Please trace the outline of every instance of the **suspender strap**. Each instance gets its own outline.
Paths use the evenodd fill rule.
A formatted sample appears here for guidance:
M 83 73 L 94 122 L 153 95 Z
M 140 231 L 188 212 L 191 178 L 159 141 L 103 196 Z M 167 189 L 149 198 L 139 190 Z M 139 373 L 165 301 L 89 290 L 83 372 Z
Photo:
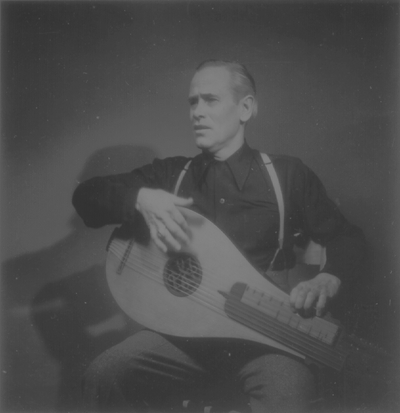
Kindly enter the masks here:
M 284 204 L 283 197 L 280 184 L 274 167 L 268 155 L 264 153 L 260 153 L 262 159 L 268 173 L 269 173 L 277 199 L 279 214 L 280 221 L 279 228 L 278 243 L 279 241 L 279 250 L 283 249 L 284 235 L 284 221 L 285 217 Z
M 179 190 L 180 186 L 185 174 L 187 171 L 191 163 L 191 160 L 189 160 L 185 166 L 180 173 L 180 174 L 176 183 L 174 190 L 174 195 L 177 195 Z
M 278 238 L 279 246 L 274 255 L 271 265 L 272 266 L 279 252 L 283 249 L 284 239 L 284 226 L 285 212 L 283 196 L 280 183 L 274 167 L 268 155 L 264 153 L 257 152 L 262 157 L 258 161 L 266 179 L 269 174 L 276 196 L 278 205 L 279 217 L 279 231 Z M 318 244 L 312 243 L 312 249 L 308 247 L 304 254 L 312 254 L 316 251 L 318 252 L 317 257 L 309 257 L 304 255 L 304 262 L 311 264 L 320 263 L 320 270 L 325 265 L 326 259 L 326 250 Z M 177 195 L 182 181 L 191 163 L 190 159 L 180 173 L 174 189 L 174 195 Z
M 280 249 L 281 251 L 283 247 L 284 237 L 284 221 L 285 217 L 284 204 L 283 197 L 279 180 L 274 167 L 268 155 L 264 153 L 260 153 L 263 162 L 269 175 L 272 182 L 273 186 L 277 199 L 279 214 L 280 221 L 279 226 L 279 232 L 278 236 L 279 248 L 275 255 L 275 257 Z M 174 195 L 177 195 L 181 184 L 184 177 L 191 163 L 191 160 L 189 160 L 181 172 L 176 183 L 174 190 Z

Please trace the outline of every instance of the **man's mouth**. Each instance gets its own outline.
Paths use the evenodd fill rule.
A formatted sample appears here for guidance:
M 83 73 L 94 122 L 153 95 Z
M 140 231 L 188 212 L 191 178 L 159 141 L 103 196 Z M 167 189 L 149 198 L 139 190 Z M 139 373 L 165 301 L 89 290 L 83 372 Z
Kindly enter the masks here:
M 202 125 L 194 125 L 194 129 L 195 131 L 199 131 L 203 130 L 210 129 L 209 127 Z

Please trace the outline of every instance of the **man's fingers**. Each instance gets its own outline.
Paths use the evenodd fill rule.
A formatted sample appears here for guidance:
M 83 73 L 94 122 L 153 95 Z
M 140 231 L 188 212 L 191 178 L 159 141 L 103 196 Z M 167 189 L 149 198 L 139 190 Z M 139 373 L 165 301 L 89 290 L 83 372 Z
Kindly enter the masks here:
M 161 239 L 160 234 L 160 233 L 156 227 L 157 226 L 152 225 L 151 227 L 150 225 L 150 234 L 152 239 L 159 249 L 165 253 L 167 252 L 167 247 Z
M 294 289 L 293 289 L 290 295 L 290 304 L 292 308 L 296 310 L 300 310 L 303 306 L 307 295 L 307 290 L 303 287 L 304 286 L 300 284 Z
M 307 310 L 311 308 L 317 299 L 319 293 L 317 289 L 313 288 L 309 290 L 306 296 L 304 303 L 304 309 Z
M 188 243 L 189 239 L 187 235 L 184 231 L 175 221 L 170 218 L 167 218 L 165 224 L 169 232 L 177 241 L 181 241 L 183 243 Z
M 171 216 L 173 223 L 171 228 L 173 233 L 180 238 L 183 242 L 188 243 L 189 241 L 189 234 L 190 230 L 185 218 L 180 211 L 176 208 L 172 211 L 171 212 Z
M 156 235 L 160 238 L 164 238 L 167 234 L 168 230 L 165 224 L 161 221 L 155 221 Z
M 317 316 L 321 316 L 326 305 L 327 301 L 327 296 L 326 291 L 325 289 L 320 292 L 320 293 L 316 307 L 316 314 Z
M 176 250 L 180 250 L 181 246 L 179 242 L 173 237 L 170 231 L 171 231 L 171 224 L 172 220 L 169 221 L 171 221 L 168 225 L 168 226 L 162 222 L 158 222 L 157 225 L 157 239 L 161 240 L 166 245 L 171 247 Z M 175 226 L 177 226 L 176 223 Z
M 291 292 L 289 298 L 289 303 L 292 309 L 295 309 L 295 305 L 298 289 L 298 287 L 295 287 Z
M 183 206 L 185 207 L 189 206 L 193 204 L 193 199 L 191 198 L 184 198 L 173 195 L 172 194 L 173 198 L 173 203 L 177 206 Z
M 181 248 L 181 244 L 173 237 L 169 231 L 168 231 L 166 235 L 163 236 L 163 241 L 170 247 L 177 251 L 179 251 Z
M 321 316 L 326 305 L 327 301 L 327 293 L 326 288 L 323 287 L 319 289 L 309 285 L 300 283 L 296 288 L 292 290 L 289 301 L 292 308 L 296 311 L 303 309 L 308 310 L 316 303 L 316 315 Z
M 147 224 L 150 229 L 152 238 L 156 244 L 162 251 L 166 251 L 167 247 L 177 250 L 181 250 L 181 244 L 190 242 L 187 234 L 188 226 L 184 217 L 176 206 L 190 206 L 193 202 L 193 198 L 184 198 L 178 197 L 162 190 L 155 190 L 148 188 L 142 188 L 138 194 L 136 207 L 143 215 Z
M 157 237 L 153 239 L 155 243 L 160 250 L 165 253 L 167 253 L 168 249 L 166 245 L 158 238 Z
M 147 217 L 148 219 L 146 220 L 150 229 L 151 237 L 156 244 L 162 251 L 166 252 L 168 246 L 178 251 L 181 249 L 181 243 L 185 243 L 189 242 L 189 238 L 180 226 L 166 213 L 162 218 L 157 218 L 154 216 Z

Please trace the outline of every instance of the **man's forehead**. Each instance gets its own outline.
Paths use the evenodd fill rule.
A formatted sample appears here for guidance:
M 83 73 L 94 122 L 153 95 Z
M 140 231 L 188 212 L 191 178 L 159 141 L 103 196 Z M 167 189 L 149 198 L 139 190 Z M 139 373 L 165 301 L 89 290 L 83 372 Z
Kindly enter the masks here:
M 214 93 L 226 91 L 226 89 L 230 89 L 231 75 L 229 71 L 224 67 L 206 67 L 196 72 L 192 80 L 190 87 L 190 93 Z

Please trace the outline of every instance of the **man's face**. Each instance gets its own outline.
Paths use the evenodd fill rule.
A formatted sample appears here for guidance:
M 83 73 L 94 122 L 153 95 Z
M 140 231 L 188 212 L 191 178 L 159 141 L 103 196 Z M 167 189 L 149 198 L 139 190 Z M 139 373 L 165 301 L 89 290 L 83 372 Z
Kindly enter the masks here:
M 230 71 L 223 67 L 207 67 L 195 73 L 190 86 L 189 100 L 190 108 L 190 117 L 192 122 L 196 144 L 200 149 L 204 149 L 216 154 L 219 150 L 228 146 L 243 133 L 243 128 L 240 122 L 240 105 L 235 99 L 232 88 Z

